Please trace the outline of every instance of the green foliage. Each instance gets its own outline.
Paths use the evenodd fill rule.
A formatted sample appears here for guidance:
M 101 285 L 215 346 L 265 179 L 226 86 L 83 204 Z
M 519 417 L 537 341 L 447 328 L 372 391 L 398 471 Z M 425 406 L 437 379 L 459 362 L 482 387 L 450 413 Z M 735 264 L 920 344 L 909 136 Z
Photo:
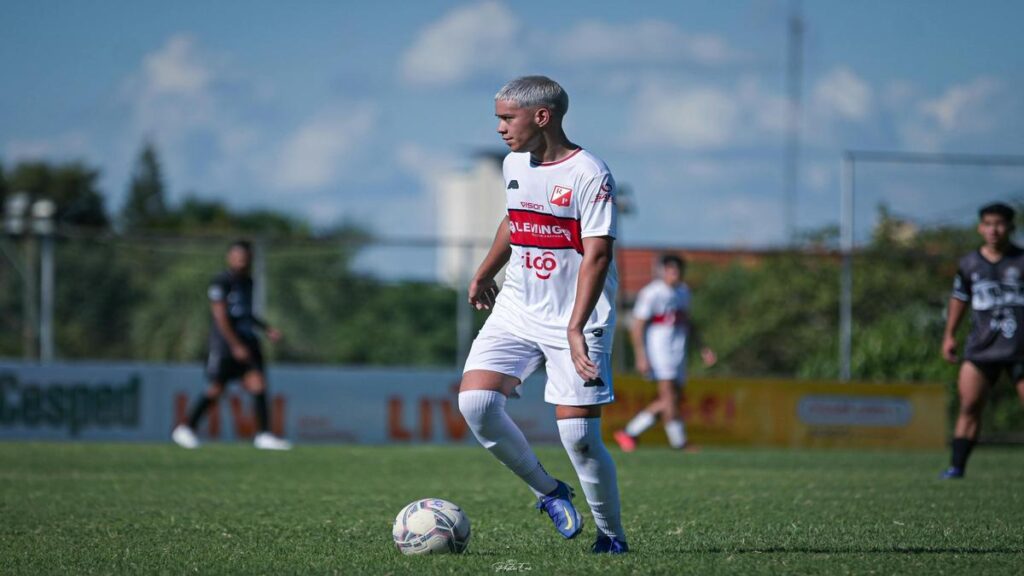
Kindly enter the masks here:
M 841 258 L 835 253 L 819 251 L 816 247 L 829 244 L 832 233 L 828 230 L 805 236 L 814 246 L 806 251 L 766 257 L 760 264 L 698 271 L 694 316 L 706 340 L 720 355 L 719 373 L 790 376 L 832 379 L 838 375 L 838 326 Z M 888 381 L 942 381 L 955 377 L 955 370 L 941 359 L 939 350 L 951 284 L 959 257 L 978 245 L 977 235 L 969 229 L 943 227 L 916 231 L 907 223 L 893 219 L 883 208 L 879 224 L 869 245 L 859 250 L 854 259 L 853 308 L 854 326 L 851 371 L 854 379 Z
M 193 452 L 168 445 L 0 442 L 0 506 L 4 519 L 0 550 L 0 572 L 6 575 L 184 573 L 215 574 L 338 574 L 479 575 L 501 573 L 500 567 L 512 566 L 528 574 L 744 575 L 749 574 L 1019 574 L 1024 556 L 1024 503 L 1019 488 L 1024 479 L 1024 455 L 1019 450 L 977 449 L 965 481 L 938 481 L 947 453 L 707 449 L 698 455 L 682 455 L 663 449 L 643 449 L 631 454 L 616 453 L 624 526 L 633 552 L 620 557 L 595 556 L 587 551 L 597 534 L 584 498 L 575 499 L 586 520 L 581 536 L 563 541 L 545 516 L 537 513 L 522 482 L 480 447 L 374 446 L 300 446 L 288 453 L 267 454 L 245 445 L 210 445 Z M 459 504 L 470 518 L 473 533 L 466 554 L 403 557 L 392 544 L 391 521 L 403 505 L 426 496 L 445 498 Z M 562 447 L 537 447 L 538 454 L 550 473 L 580 488 Z
M 85 166 L 77 162 L 55 165 L 38 162 L 19 163 L 6 177 L 8 193 L 23 192 L 28 193 L 31 202 L 43 199 L 49 199 L 57 205 L 56 219 L 60 224 L 89 228 L 105 228 L 110 224 L 105 210 L 103 197 L 97 186 L 99 171 Z
M 163 225 L 168 217 L 168 210 L 166 205 L 164 184 L 156 151 L 152 144 L 146 142 L 139 155 L 129 188 L 126 202 L 121 213 L 121 221 L 126 231 L 143 230 Z

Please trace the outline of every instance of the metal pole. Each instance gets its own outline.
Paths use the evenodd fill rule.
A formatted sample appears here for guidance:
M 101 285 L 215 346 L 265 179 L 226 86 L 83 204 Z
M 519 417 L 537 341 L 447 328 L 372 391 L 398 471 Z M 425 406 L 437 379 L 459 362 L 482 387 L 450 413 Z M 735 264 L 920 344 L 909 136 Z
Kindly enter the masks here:
M 23 355 L 25 360 L 37 360 L 38 336 L 38 329 L 39 323 L 37 303 L 36 304 L 37 290 L 36 285 L 39 279 L 37 272 L 37 240 L 34 234 L 28 233 L 24 237 L 24 248 L 25 268 L 26 272 L 23 285 L 23 308 L 24 312 L 23 325 Z
M 784 226 L 787 244 L 793 245 L 796 240 L 796 208 L 799 180 L 800 130 L 801 108 L 803 26 L 800 0 L 792 0 L 788 29 L 787 62 L 786 80 L 787 88 L 787 130 L 784 161 Z
M 843 156 L 841 164 L 841 224 L 840 247 L 842 256 L 839 340 L 839 379 L 845 383 L 851 379 L 852 327 L 853 275 L 854 225 L 854 182 L 855 159 L 848 153 Z
M 54 334 L 53 327 L 55 288 L 54 238 L 52 234 L 44 234 L 41 239 L 40 313 L 40 360 L 45 363 L 52 362 L 55 358 Z
M 252 264 L 253 276 L 253 312 L 258 317 L 264 317 L 266 312 L 267 300 L 267 286 L 266 244 L 263 238 L 259 238 L 253 244 Z
M 473 245 L 470 241 L 466 241 L 459 250 L 460 254 L 456 287 L 456 327 L 457 333 L 456 368 L 461 370 L 467 359 L 472 339 L 473 312 L 467 301 L 468 288 L 471 281 L 471 269 L 473 257 Z

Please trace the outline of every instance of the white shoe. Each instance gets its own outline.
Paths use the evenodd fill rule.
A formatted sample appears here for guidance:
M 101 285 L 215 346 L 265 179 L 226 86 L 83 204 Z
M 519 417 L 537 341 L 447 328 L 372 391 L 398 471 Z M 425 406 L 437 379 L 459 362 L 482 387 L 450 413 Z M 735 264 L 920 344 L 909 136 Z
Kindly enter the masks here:
M 197 437 L 191 428 L 184 424 L 180 424 L 173 429 L 172 436 L 173 441 L 182 448 L 191 449 L 195 449 L 200 447 L 200 443 Z
M 257 449 L 270 450 L 289 450 L 292 448 L 292 444 L 288 441 L 277 437 L 269 432 L 263 432 L 257 434 L 254 439 L 254 445 Z

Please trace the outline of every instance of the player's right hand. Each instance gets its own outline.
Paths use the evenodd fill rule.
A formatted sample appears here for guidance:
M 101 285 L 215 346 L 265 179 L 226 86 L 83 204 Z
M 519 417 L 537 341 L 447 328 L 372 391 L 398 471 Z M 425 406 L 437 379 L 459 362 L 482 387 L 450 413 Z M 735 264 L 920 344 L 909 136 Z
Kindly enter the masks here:
M 645 355 L 638 355 L 635 362 L 637 372 L 644 375 L 648 374 L 650 371 L 650 367 L 649 362 Z
M 232 357 L 238 362 L 243 364 L 248 363 L 251 359 L 251 353 L 246 345 L 238 344 L 231 347 Z
M 469 304 L 478 310 L 489 309 L 493 306 L 499 289 L 493 278 L 474 278 L 469 285 L 468 296 Z
M 942 348 L 942 355 L 947 362 L 955 364 L 959 359 L 957 353 L 957 342 L 955 337 L 951 336 L 944 337 Z

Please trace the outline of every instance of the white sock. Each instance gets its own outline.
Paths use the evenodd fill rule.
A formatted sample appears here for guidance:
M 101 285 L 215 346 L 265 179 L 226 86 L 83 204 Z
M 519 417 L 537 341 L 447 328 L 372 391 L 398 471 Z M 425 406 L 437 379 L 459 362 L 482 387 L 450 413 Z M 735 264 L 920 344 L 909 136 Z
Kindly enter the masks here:
M 685 446 L 687 441 L 685 427 L 685 425 L 682 419 L 675 419 L 665 424 L 665 429 L 670 445 L 674 448 L 681 448 Z
M 505 465 L 528 484 L 537 497 L 545 495 L 557 489 L 557 481 L 545 471 L 520 430 L 505 410 L 506 397 L 499 392 L 484 390 L 472 390 L 459 393 L 459 408 L 470 428 L 480 443 Z
M 656 420 L 656 415 L 646 411 L 641 411 L 632 418 L 625 428 L 626 433 L 630 436 L 636 438 L 653 425 Z
M 557 422 L 562 442 L 576 471 L 598 529 L 606 535 L 615 536 L 625 542 L 625 534 L 621 523 L 619 493 L 617 483 L 616 467 L 602 440 L 600 432 L 600 418 L 574 418 L 558 420 Z

